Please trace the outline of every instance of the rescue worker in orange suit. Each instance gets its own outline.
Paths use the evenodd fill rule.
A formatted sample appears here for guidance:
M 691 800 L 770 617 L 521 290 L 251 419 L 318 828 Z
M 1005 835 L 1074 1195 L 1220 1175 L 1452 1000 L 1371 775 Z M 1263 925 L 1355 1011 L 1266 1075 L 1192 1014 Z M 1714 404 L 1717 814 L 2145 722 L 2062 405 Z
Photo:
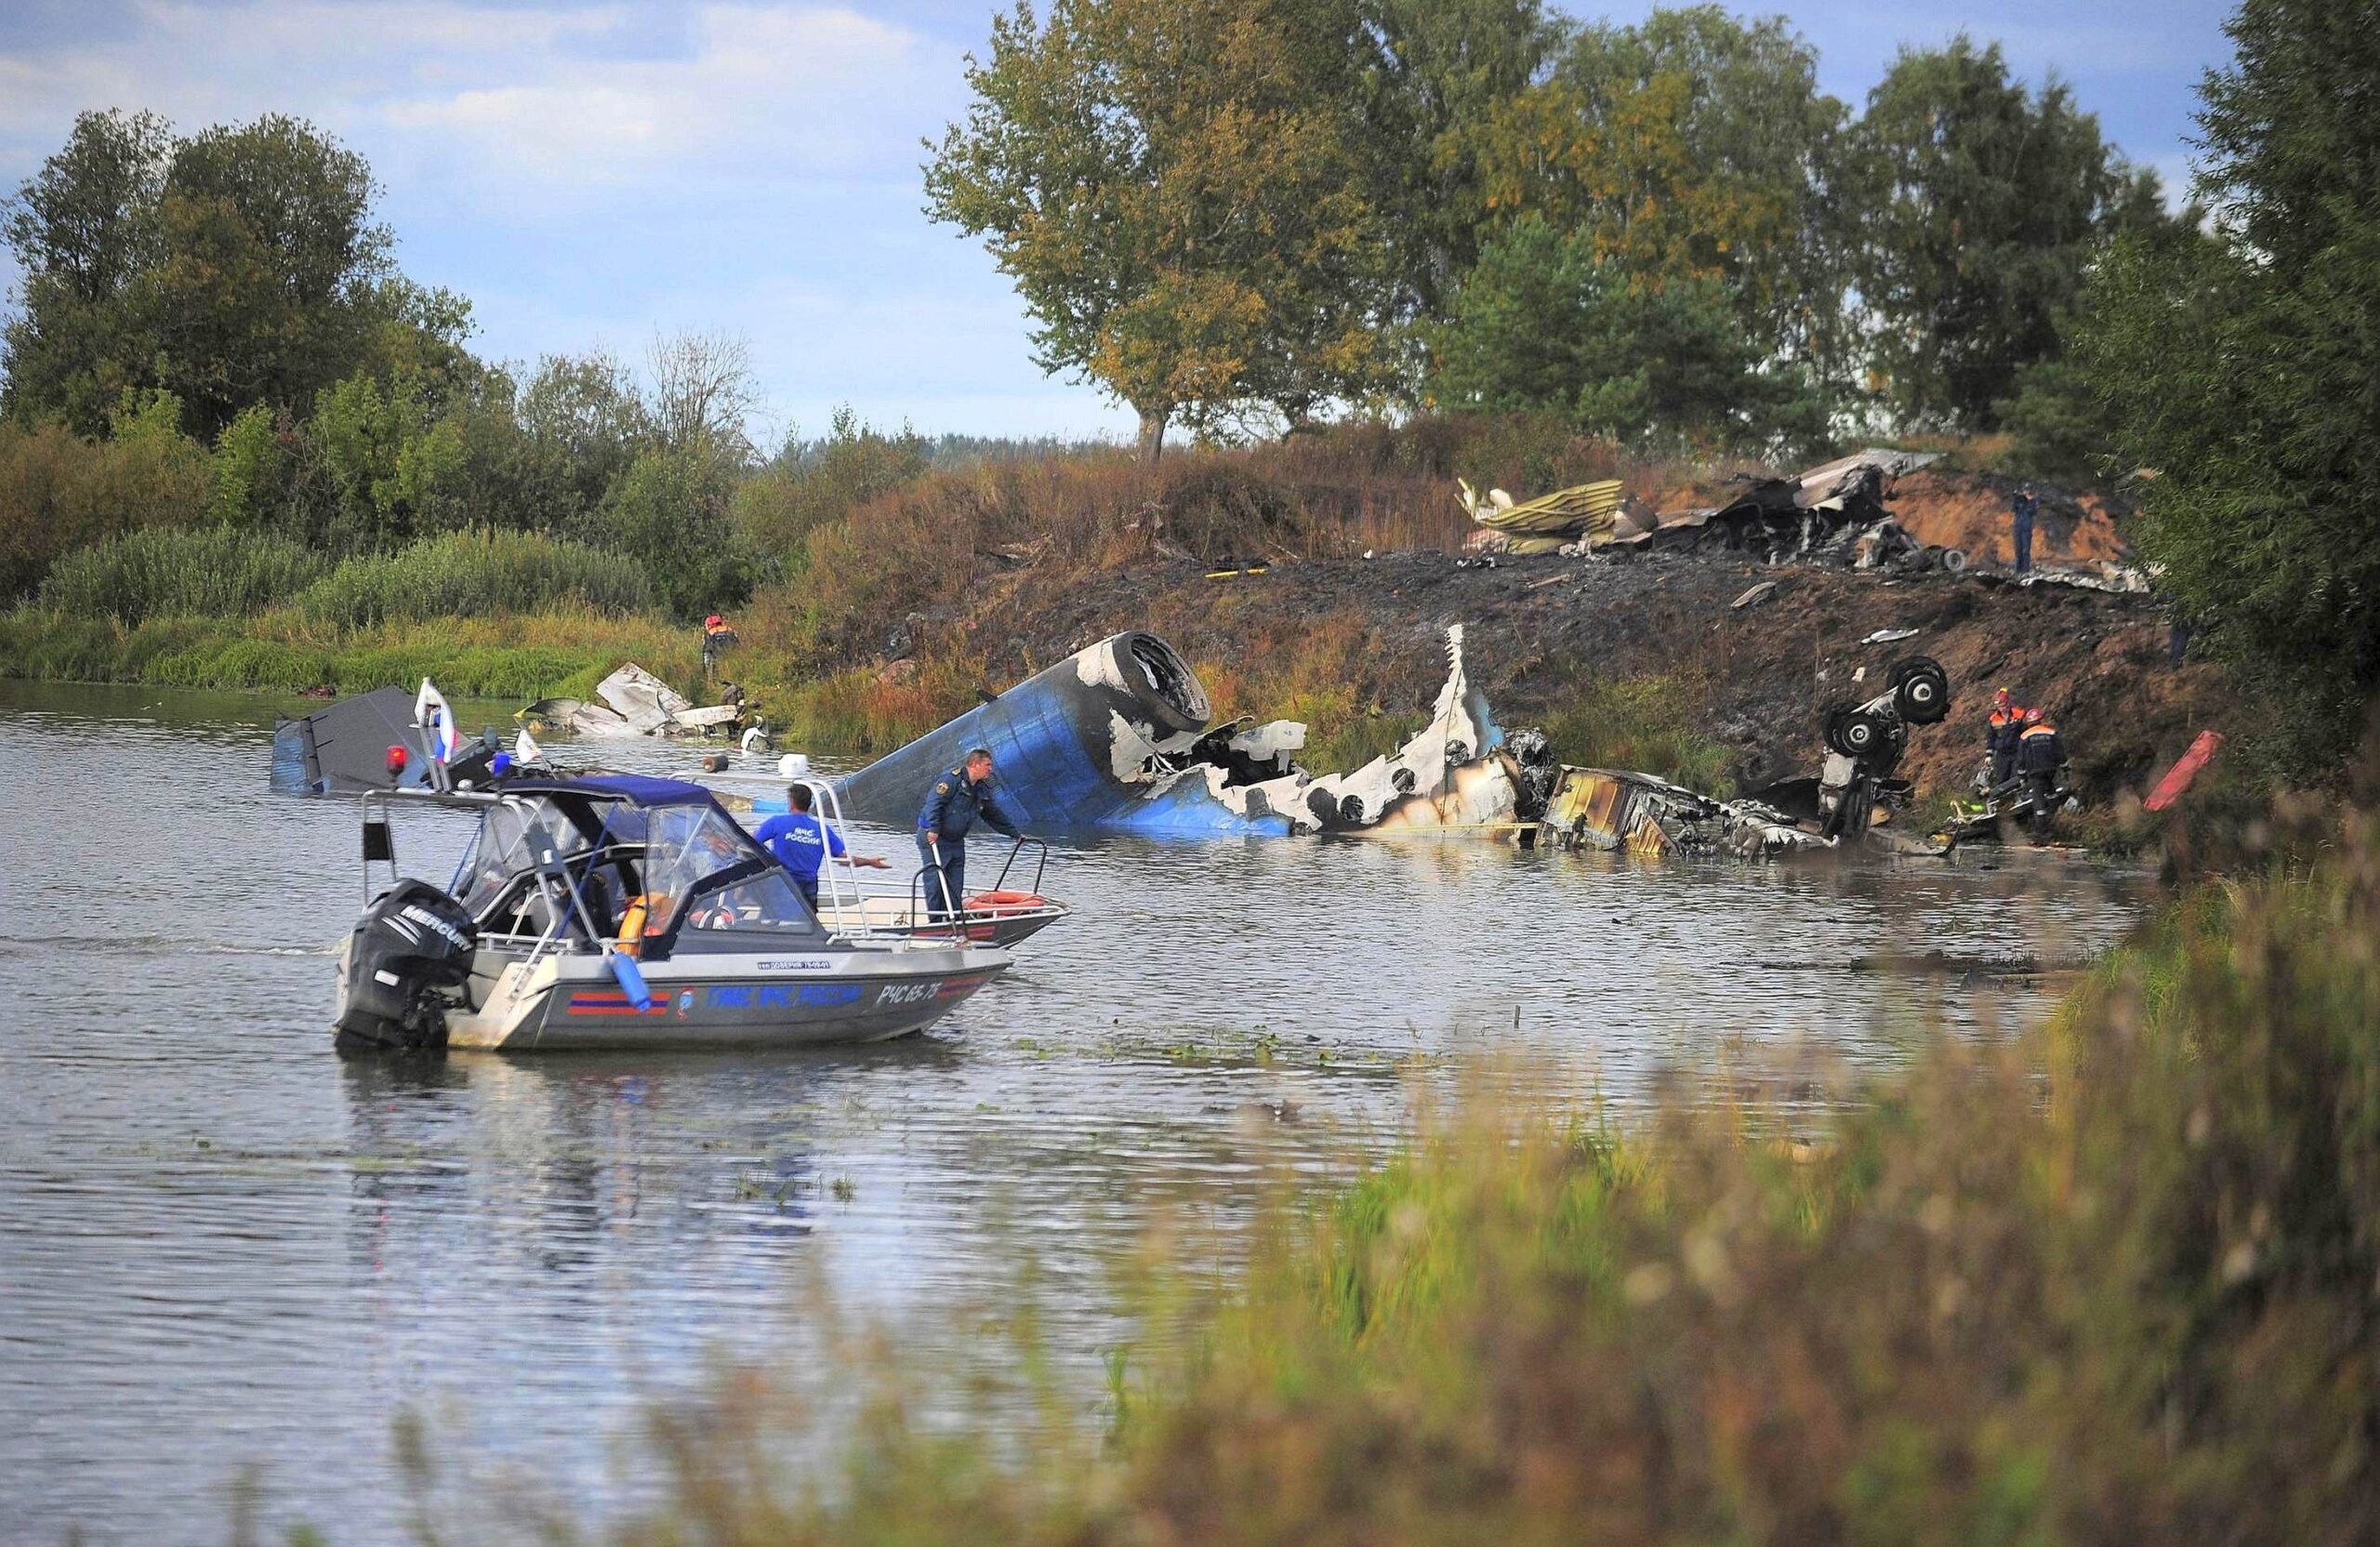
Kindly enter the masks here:
M 2057 729 L 2043 712 L 2037 708 L 2025 711 L 2025 723 L 2018 742 L 2018 768 L 2032 800 L 2034 821 L 2045 822 L 2052 813 L 2052 801 L 2061 783 L 2060 773 L 2069 760 Z
M 966 836 L 978 819 L 1013 840 L 1020 836 L 1017 827 L 995 803 L 992 789 L 993 760 L 987 747 L 972 748 L 959 766 L 945 771 L 928 793 L 918 819 L 917 842 L 924 872 L 930 916 L 936 919 L 953 919 L 964 910 Z
M 2017 774 L 2019 746 L 2028 711 L 2014 704 L 2009 689 L 2003 685 L 1995 692 L 1987 723 L 1986 747 L 1990 758 L 1990 787 L 1995 789 L 2004 787 Z

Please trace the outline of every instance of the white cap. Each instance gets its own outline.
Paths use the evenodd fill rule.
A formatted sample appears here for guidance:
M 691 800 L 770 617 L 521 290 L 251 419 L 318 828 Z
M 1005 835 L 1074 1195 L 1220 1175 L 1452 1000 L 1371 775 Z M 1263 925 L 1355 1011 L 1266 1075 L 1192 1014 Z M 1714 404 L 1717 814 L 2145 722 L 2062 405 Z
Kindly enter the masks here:
M 806 776 L 811 769 L 806 755 L 797 752 L 788 752 L 782 757 L 778 765 L 781 775 L 788 780 Z

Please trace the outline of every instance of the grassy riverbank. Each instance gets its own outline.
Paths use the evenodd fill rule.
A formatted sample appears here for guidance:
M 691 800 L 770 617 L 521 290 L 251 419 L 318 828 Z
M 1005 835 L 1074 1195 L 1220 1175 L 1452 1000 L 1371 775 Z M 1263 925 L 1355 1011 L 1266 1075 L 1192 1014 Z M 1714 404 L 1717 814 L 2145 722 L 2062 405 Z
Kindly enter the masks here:
M 2193 892 L 2093 972 L 2044 1031 L 2015 1038 L 1941 1039 L 1820 1128 L 1755 1104 L 1723 1110 L 1671 1102 L 1620 1123 L 1484 1097 L 1421 1129 L 1392 1162 L 1319 1198 L 1284 1187 L 1238 1267 L 1162 1241 L 1126 1276 L 1177 1358 L 1117 1354 L 1110 1411 L 1086 1421 L 1053 1396 L 1044 1433 L 1023 1441 L 893 1362 L 898 1337 L 826 1373 L 730 1372 L 699 1399 L 656 1411 L 647 1443 L 665 1481 L 658 1501 L 615 1533 L 621 1542 L 762 1544 L 1672 1542 L 2083 1543 L 2370 1540 L 2380 1528 L 2380 830 L 2363 817 L 2266 877 Z M 845 1462 L 822 1482 L 781 1465 L 822 1432 Z M 855 1427 L 842 1401 L 854 1379 L 871 1395 Z M 1007 1309 L 1029 1356 L 1030 1310 Z

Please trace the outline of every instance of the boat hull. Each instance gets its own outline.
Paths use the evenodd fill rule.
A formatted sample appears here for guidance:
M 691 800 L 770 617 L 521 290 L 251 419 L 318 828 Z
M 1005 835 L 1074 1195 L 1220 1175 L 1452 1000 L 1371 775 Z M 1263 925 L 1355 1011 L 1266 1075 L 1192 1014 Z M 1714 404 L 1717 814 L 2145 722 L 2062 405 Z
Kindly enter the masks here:
M 945 1016 L 1008 968 L 1006 953 L 972 945 L 736 957 L 706 954 L 642 966 L 652 1003 L 641 1011 L 630 1001 L 600 956 L 547 957 L 533 968 L 517 959 L 486 964 L 491 972 L 474 979 L 476 1012 L 448 1016 L 448 1047 L 528 1051 L 853 1044 L 885 1040 L 919 1031 Z

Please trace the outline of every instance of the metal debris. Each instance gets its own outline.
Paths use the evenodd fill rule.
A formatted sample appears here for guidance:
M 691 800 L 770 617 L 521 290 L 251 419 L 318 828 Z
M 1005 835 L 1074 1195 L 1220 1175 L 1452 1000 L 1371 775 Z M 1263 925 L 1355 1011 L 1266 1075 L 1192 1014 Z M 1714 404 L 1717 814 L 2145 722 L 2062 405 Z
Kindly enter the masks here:
M 840 782 L 842 808 L 855 819 L 907 824 L 934 778 L 978 745 L 993 751 L 999 804 L 1021 825 L 1032 830 L 1117 828 L 1182 835 L 1257 835 L 1488 827 L 1523 820 L 1531 754 L 1544 763 L 1542 738 L 1509 748 L 1485 701 L 1467 678 L 1460 624 L 1447 630 L 1448 673 L 1427 724 L 1395 751 L 1345 774 L 1314 775 L 1296 761 L 1307 731 L 1301 722 L 1236 721 L 1212 727 L 1210 701 L 1186 661 L 1160 638 L 1141 631 L 1119 634 L 1083 650 Z
M 539 730 L 560 730 L 584 736 L 616 738 L 704 734 L 713 729 L 740 724 L 745 711 L 741 692 L 734 692 L 734 701 L 697 707 L 658 678 L 633 663 L 628 663 L 597 684 L 598 702 L 565 697 L 543 699 L 531 704 L 517 716 L 523 725 Z

